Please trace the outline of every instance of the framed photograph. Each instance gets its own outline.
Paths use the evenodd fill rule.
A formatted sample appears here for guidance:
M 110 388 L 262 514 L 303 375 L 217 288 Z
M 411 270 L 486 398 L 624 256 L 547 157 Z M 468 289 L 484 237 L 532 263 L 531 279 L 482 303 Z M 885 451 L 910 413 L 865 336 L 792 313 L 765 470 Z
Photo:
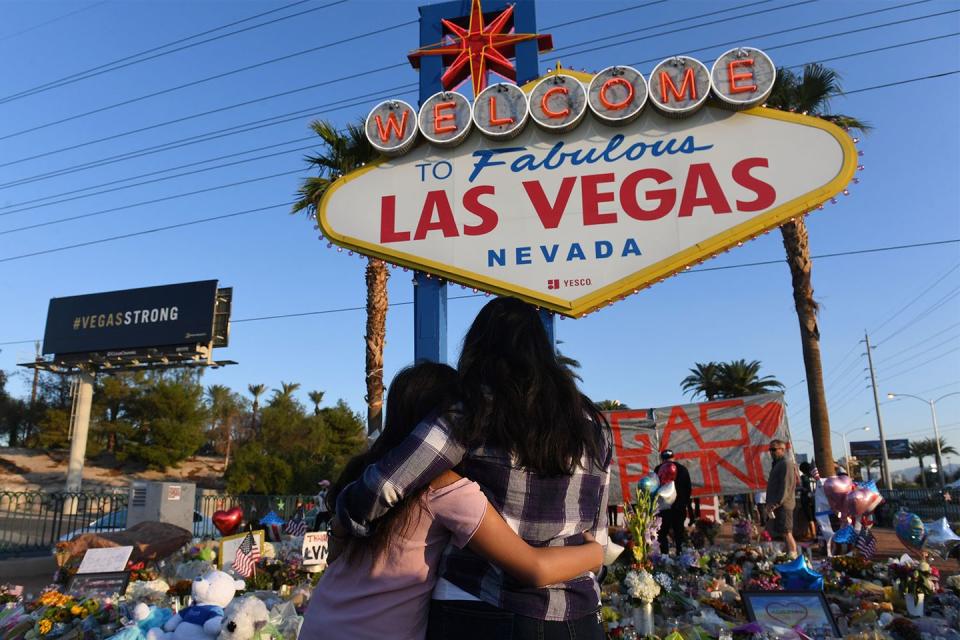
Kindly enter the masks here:
M 118 572 L 86 573 L 75 574 L 71 579 L 67 591 L 72 595 L 85 598 L 97 596 L 102 597 L 111 597 L 115 595 L 123 595 L 126 590 L 130 576 L 130 572 L 126 571 Z
M 220 570 L 231 573 L 236 555 L 237 549 L 246 537 L 248 532 L 241 533 L 221 538 L 219 542 L 218 557 L 218 562 Z M 258 550 L 263 554 L 265 534 L 264 530 L 257 530 L 251 532 Z
M 791 628 L 799 626 L 807 630 L 827 626 L 831 629 L 833 636 L 840 636 L 839 630 L 830 612 L 829 606 L 822 592 L 793 591 L 766 592 L 762 591 L 745 591 L 740 594 L 745 606 L 748 618 L 751 621 Z

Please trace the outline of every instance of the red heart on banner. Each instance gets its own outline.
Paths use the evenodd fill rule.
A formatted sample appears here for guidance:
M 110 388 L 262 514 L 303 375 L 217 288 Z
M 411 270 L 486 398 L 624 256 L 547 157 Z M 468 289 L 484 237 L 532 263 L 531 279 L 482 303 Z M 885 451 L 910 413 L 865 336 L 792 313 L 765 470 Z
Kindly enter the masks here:
M 760 431 L 768 437 L 773 437 L 780 425 L 782 408 L 780 404 L 776 402 L 772 402 L 760 405 L 747 405 L 745 408 L 745 414 L 748 420 Z

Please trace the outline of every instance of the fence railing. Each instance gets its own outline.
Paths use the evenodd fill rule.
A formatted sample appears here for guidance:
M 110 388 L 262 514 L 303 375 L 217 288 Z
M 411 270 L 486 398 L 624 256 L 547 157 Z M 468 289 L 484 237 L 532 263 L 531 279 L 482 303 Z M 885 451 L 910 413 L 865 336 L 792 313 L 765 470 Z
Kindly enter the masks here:
M 125 525 L 128 494 L 124 492 L 40 492 L 32 491 L 20 492 L 0 491 L 0 556 L 6 556 L 51 550 L 58 541 L 67 540 L 80 533 L 122 529 Z
M 916 514 L 927 521 L 946 517 L 950 523 L 960 522 L 960 491 L 948 497 L 938 489 L 911 489 L 889 490 L 882 489 L 881 493 L 885 499 L 884 512 L 892 518 L 901 508 Z
M 257 522 L 271 511 L 286 521 L 293 516 L 300 505 L 308 509 L 313 507 L 317 497 L 299 494 L 283 495 L 250 495 L 204 494 L 198 493 L 196 499 L 195 536 L 212 536 L 217 534 L 212 519 L 214 512 L 228 510 L 234 507 L 240 507 L 243 512 L 245 520 L 249 522 Z

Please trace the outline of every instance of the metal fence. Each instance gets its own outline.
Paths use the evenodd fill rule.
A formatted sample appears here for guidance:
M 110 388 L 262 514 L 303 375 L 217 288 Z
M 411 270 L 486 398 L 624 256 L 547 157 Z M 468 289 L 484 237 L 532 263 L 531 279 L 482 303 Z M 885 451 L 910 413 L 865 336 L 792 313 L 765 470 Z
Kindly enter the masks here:
M 902 509 L 916 514 L 927 521 L 946 517 L 950 523 L 960 522 L 960 492 L 953 492 L 958 495 L 947 496 L 938 489 L 912 489 L 890 490 L 881 489 L 881 493 L 885 499 L 884 511 L 890 521 L 897 512 Z M 887 524 L 885 521 L 879 524 Z
M 124 492 L 18 492 L 0 491 L 0 557 L 51 551 L 58 541 L 67 540 L 80 533 L 121 529 L 125 527 L 128 493 Z

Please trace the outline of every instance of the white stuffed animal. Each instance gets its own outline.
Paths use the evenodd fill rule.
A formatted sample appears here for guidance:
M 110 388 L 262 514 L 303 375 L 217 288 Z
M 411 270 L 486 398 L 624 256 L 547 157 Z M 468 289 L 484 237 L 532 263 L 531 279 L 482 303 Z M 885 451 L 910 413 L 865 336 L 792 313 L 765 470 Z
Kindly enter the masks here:
M 266 625 L 269 615 L 265 603 L 256 596 L 250 595 L 241 598 L 235 599 L 225 610 L 221 631 L 218 640 L 253 640 L 257 632 Z
M 193 604 L 172 617 L 163 626 L 163 633 L 158 629 L 151 629 L 148 633 L 147 640 L 209 640 L 217 637 L 220 632 L 225 608 L 231 603 L 237 590 L 245 588 L 245 583 L 241 580 L 236 580 L 226 573 L 213 569 L 193 582 L 192 589 Z

